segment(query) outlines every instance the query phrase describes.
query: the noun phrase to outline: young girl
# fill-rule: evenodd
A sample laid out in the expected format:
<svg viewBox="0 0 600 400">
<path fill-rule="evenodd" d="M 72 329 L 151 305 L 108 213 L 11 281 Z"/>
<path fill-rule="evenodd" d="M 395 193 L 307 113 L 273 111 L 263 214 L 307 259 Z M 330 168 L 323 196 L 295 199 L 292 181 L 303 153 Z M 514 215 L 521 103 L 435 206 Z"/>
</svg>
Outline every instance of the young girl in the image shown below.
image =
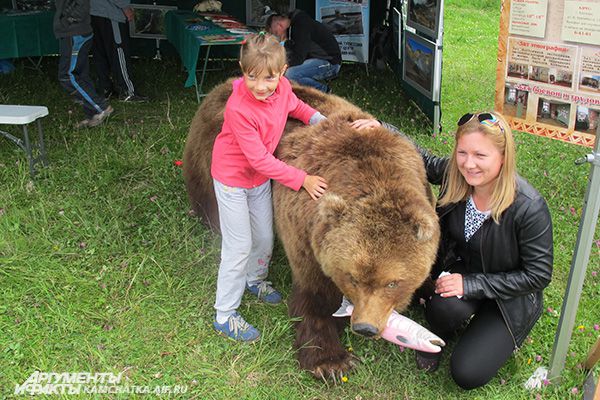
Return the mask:
<svg viewBox="0 0 600 400">
<path fill-rule="evenodd" d="M 259 338 L 260 332 L 245 321 L 237 311 L 245 288 L 260 299 L 272 305 L 281 302 L 281 295 L 266 280 L 273 244 L 273 218 L 270 179 L 274 179 L 296 191 L 303 187 L 314 200 L 322 196 L 327 187 L 326 181 L 318 176 L 312 176 L 277 159 L 272 155 L 281 138 L 288 116 L 298 119 L 307 124 L 317 123 L 325 117 L 296 97 L 292 91 L 290 83 L 283 75 L 287 67 L 285 49 L 274 36 L 261 32 L 247 38 L 240 51 L 240 66 L 244 77 L 233 81 L 233 91 L 226 104 L 222 129 L 214 143 L 211 169 L 218 206 L 222 238 L 221 261 L 219 268 L 215 307 L 216 311 L 215 330 L 221 335 L 240 341 L 250 342 Z"/>
</svg>

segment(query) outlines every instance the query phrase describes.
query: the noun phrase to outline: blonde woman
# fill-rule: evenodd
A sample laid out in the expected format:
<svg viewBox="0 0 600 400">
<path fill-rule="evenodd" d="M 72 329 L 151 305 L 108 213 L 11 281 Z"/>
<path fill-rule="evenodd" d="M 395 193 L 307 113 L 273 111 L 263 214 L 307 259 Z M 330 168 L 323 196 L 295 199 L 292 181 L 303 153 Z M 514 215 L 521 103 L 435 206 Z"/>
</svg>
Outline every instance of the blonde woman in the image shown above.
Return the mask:
<svg viewBox="0 0 600 400">
<path fill-rule="evenodd" d="M 508 124 L 498 113 L 483 112 L 474 114 L 465 114 L 458 122 L 454 151 L 449 158 L 435 157 L 422 149 L 423 158 L 430 183 L 442 185 L 437 208 L 442 231 L 442 239 L 437 260 L 431 275 L 434 288 L 426 297 L 425 314 L 431 330 L 446 340 L 459 333 L 450 360 L 450 371 L 455 382 L 464 389 L 472 389 L 484 385 L 492 379 L 513 353 L 523 342 L 542 313 L 543 290 L 551 280 L 553 261 L 553 243 L 551 217 L 545 200 L 528 182 L 517 174 L 513 136 Z M 431 372 L 437 369 L 441 353 L 416 353 L 417 367 Z M 352 125 L 360 130 L 381 124 L 375 120 L 357 120 Z"/>
</svg>

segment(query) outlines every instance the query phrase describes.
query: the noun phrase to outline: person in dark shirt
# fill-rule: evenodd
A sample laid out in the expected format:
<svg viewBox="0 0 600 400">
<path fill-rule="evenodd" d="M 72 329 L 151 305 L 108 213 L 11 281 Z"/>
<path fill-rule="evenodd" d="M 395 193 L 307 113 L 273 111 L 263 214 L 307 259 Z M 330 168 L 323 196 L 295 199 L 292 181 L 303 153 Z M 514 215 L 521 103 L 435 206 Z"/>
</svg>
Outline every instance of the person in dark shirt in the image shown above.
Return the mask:
<svg viewBox="0 0 600 400">
<path fill-rule="evenodd" d="M 288 68 L 284 76 L 303 85 L 314 87 L 324 92 L 331 92 L 330 88 L 324 81 L 334 78 L 339 74 L 342 59 L 339 45 L 333 34 L 320 22 L 316 21 L 303 11 L 295 10 L 287 15 L 273 14 L 267 19 L 266 28 L 269 32 L 275 35 L 284 43 L 288 56 Z"/>
<path fill-rule="evenodd" d="M 89 76 L 89 54 L 92 44 L 93 33 L 91 25 L 90 6 L 90 0 L 55 0 L 56 11 L 53 22 L 53 29 L 55 37 L 59 40 L 59 50 L 60 54 L 58 78 L 61 85 L 74 99 L 78 103 L 82 104 L 86 118 L 77 124 L 77 128 L 98 126 L 112 113 L 113 109 L 102 96 L 98 95 Z"/>
</svg>

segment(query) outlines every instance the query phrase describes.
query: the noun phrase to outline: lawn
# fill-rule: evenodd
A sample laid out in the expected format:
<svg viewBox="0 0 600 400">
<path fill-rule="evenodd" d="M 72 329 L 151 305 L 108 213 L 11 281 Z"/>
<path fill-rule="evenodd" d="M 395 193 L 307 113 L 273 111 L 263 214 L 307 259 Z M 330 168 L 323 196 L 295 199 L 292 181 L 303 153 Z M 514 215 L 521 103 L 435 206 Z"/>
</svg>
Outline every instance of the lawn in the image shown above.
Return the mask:
<svg viewBox="0 0 600 400">
<path fill-rule="evenodd" d="M 580 364 L 598 335 L 600 283 L 600 235 L 597 231 L 562 380 L 531 393 L 522 385 L 538 366 L 548 366 L 582 210 L 589 166 L 574 166 L 574 160 L 588 153 L 590 149 L 516 132 L 520 172 L 538 188 L 548 201 L 554 224 L 555 269 L 552 283 L 545 292 L 545 312 L 522 348 L 487 386 L 467 393 L 457 387 L 448 374 L 446 356 L 439 371 L 429 374 L 415 370 L 413 353 L 383 341 L 369 341 L 347 331 L 342 340 L 362 362 L 341 386 L 326 385 L 299 370 L 292 347 L 294 333 L 285 305 L 267 306 L 245 295 L 240 312 L 263 332 L 262 339 L 255 345 L 237 344 L 219 337 L 212 331 L 214 293 L 219 256 L 219 239 L 191 216 L 181 170 L 174 162 L 181 159 L 189 124 L 197 107 L 194 90 L 182 88 L 186 77 L 178 60 L 135 60 L 135 79 L 152 101 L 145 104 L 112 103 L 117 111 L 105 125 L 89 130 L 74 130 L 74 125 L 83 115 L 62 91 L 56 79 L 57 58 L 46 58 L 39 72 L 30 68 L 27 60 L 17 60 L 14 74 L 0 76 L 0 103 L 47 105 L 51 114 L 43 120 L 51 166 L 32 182 L 23 153 L 5 139 L 0 142 L 0 398 L 13 396 L 15 385 L 23 383 L 34 371 L 122 373 L 129 385 L 183 385 L 188 391 L 177 397 L 203 399 L 580 399 L 584 375 Z M 440 155 L 451 151 L 454 122 L 466 111 L 489 109 L 493 106 L 499 1 L 446 1 L 442 103 L 444 133 L 432 136 L 426 120 L 412 103 L 405 98 L 392 72 L 370 70 L 368 76 L 363 65 L 344 64 L 340 78 L 334 82 L 334 92 L 379 117 L 396 125 L 422 145 Z M 277 246 L 270 278 L 286 297 L 292 288 L 289 267 L 281 247 Z M 230 61 L 222 71 L 209 73 L 209 87 L 237 73 L 236 63 Z M 411 308 L 407 315 L 423 323 L 421 310 Z"/>
</svg>

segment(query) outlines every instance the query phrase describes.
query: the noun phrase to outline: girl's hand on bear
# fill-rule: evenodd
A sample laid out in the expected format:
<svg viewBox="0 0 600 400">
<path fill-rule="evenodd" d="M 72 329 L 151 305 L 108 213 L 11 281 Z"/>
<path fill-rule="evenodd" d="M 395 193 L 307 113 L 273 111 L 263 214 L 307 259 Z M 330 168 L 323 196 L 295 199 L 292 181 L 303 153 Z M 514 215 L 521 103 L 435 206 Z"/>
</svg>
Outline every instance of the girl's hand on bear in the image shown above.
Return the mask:
<svg viewBox="0 0 600 400">
<path fill-rule="evenodd" d="M 304 182 L 302 186 L 309 194 L 313 200 L 316 200 L 322 196 L 325 192 L 328 186 L 326 180 L 320 176 L 306 175 Z"/>
<path fill-rule="evenodd" d="M 358 130 L 369 129 L 371 129 L 381 127 L 381 123 L 378 120 L 374 119 L 357 119 L 351 123 L 351 127 Z"/>
<path fill-rule="evenodd" d="M 442 297 L 462 296 L 464 294 L 463 287 L 463 278 L 461 274 L 455 273 L 443 276 L 437 279 L 435 283 L 435 293 L 439 294 Z"/>
</svg>

